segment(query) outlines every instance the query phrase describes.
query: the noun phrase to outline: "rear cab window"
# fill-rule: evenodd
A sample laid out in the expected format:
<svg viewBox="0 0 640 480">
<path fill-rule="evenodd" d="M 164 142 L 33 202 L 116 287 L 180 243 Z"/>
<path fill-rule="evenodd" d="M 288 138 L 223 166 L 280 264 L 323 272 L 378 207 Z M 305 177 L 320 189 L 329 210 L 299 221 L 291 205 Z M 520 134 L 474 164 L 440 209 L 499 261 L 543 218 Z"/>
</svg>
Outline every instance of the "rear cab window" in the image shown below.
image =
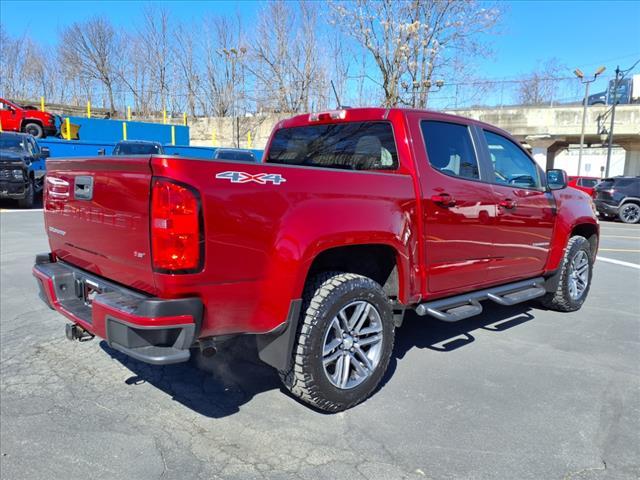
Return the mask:
<svg viewBox="0 0 640 480">
<path fill-rule="evenodd" d="M 465 179 L 480 180 L 480 174 L 478 162 L 468 126 L 460 124 L 437 121 L 425 120 L 420 123 L 430 165 L 435 169 L 444 174 Z"/>
<path fill-rule="evenodd" d="M 270 144 L 266 163 L 307 166 L 336 169 L 386 171 L 398 169 L 398 156 L 392 128 L 390 122 L 375 121 L 371 122 L 354 122 L 334 124 L 311 125 L 298 127 L 284 128 L 276 131 Z"/>
<path fill-rule="evenodd" d="M 582 178 L 578 180 L 578 185 L 581 186 L 590 188 L 594 187 L 597 183 L 597 180 L 593 179 L 590 179 Z"/>
</svg>

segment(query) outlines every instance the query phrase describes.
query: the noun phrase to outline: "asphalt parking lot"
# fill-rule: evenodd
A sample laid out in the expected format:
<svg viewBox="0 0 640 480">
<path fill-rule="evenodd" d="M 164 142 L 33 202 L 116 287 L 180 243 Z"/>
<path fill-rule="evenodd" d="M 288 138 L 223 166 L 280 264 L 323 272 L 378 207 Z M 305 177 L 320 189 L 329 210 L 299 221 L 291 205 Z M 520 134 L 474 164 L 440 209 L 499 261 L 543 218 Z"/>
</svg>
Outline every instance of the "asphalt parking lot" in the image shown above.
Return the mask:
<svg viewBox="0 0 640 480">
<path fill-rule="evenodd" d="M 272 479 L 571 479 L 637 479 L 640 473 L 640 227 L 603 222 L 601 249 L 590 296 L 582 310 L 571 314 L 554 313 L 529 304 L 508 308 L 488 305 L 481 316 L 451 325 L 410 315 L 397 336 L 397 345 L 383 387 L 367 402 L 341 414 L 327 415 L 311 410 L 282 392 L 276 373 L 259 362 L 248 337 L 234 343 L 203 371 L 191 363 L 155 368 L 124 357 L 101 342 L 71 343 L 64 338 L 64 319 L 40 303 L 30 271 L 35 253 L 47 251 L 41 211 L 0 213 L 1 292 L 0 305 L 0 474 L 3 479 Z"/>
</svg>

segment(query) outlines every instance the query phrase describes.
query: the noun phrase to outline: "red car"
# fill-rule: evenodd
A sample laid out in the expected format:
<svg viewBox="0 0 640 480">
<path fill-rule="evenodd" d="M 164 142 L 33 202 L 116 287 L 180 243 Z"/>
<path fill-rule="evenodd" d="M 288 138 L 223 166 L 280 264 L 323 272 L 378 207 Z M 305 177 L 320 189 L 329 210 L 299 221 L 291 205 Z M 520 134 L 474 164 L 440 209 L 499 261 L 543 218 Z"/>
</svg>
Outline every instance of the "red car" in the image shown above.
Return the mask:
<svg viewBox="0 0 640 480">
<path fill-rule="evenodd" d="M 0 126 L 3 131 L 24 132 L 38 138 L 49 136 L 54 136 L 58 134 L 58 126 L 59 122 L 56 122 L 56 116 L 50 113 L 41 111 L 33 107 L 24 107 L 8 100 L 0 98 Z"/>
<path fill-rule="evenodd" d="M 586 193 L 592 198 L 594 194 L 594 188 L 596 184 L 600 182 L 600 178 L 596 177 L 576 176 L 569 176 L 568 186 L 582 191 Z"/>
<path fill-rule="evenodd" d="M 69 339 L 104 338 L 112 348 L 146 363 L 166 364 L 186 361 L 194 351 L 206 356 L 215 353 L 217 345 L 236 335 L 255 335 L 261 360 L 278 369 L 285 387 L 304 401 L 328 412 L 342 411 L 366 399 L 378 386 L 392 355 L 395 332 L 408 309 L 449 323 L 482 313 L 482 301 L 508 305 L 539 298 L 550 310 L 577 311 L 588 296 L 600 227 L 584 192 L 566 188 L 566 175 L 560 169 L 545 173 L 509 133 L 479 121 L 428 111 L 363 107 L 303 115 L 277 123 L 261 163 L 162 156 L 139 156 L 49 159 L 44 199 L 45 221 L 51 252 L 37 256 L 33 269 L 43 301 L 72 321 L 66 328 Z"/>
</svg>

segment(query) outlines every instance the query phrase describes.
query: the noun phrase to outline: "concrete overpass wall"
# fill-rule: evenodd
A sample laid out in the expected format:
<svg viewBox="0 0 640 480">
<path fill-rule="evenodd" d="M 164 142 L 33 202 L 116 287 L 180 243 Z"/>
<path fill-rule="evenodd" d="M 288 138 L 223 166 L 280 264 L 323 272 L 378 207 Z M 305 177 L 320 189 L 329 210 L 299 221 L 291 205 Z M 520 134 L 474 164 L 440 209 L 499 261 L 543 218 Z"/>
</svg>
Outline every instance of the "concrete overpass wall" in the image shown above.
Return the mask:
<svg viewBox="0 0 640 480">
<path fill-rule="evenodd" d="M 580 137 L 583 110 L 582 106 L 570 106 L 568 107 L 516 107 L 500 109 L 474 109 L 456 110 L 448 112 L 496 125 L 518 137 L 524 138 L 532 135 L 549 134 L 560 137 L 561 136 L 573 139 Z M 616 118 L 614 132 L 615 136 L 640 135 L 640 105 L 618 105 L 616 109 Z M 599 142 L 598 121 L 598 116 L 603 115 L 608 110 L 607 106 L 596 105 L 588 107 L 585 128 L 586 135 Z M 605 123 L 608 130 L 610 120 Z"/>
<path fill-rule="evenodd" d="M 486 122 L 502 128 L 533 148 L 534 156 L 543 168 L 550 168 L 554 166 L 556 156 L 571 146 L 579 144 L 583 110 L 582 106 L 557 106 L 555 107 L 515 107 L 507 108 L 454 110 L 446 112 Z M 199 119 L 190 122 L 191 144 L 203 146 L 234 146 L 238 144 L 243 148 L 264 148 L 274 125 L 289 114 L 273 114 L 264 116 L 244 117 L 237 120 L 228 117 Z M 640 105 L 621 105 L 616 108 L 616 118 L 614 132 L 614 143 L 624 148 L 627 153 L 622 169 L 625 174 L 635 174 L 640 171 Z M 585 130 L 585 144 L 589 147 L 593 145 L 599 147 L 602 142 L 599 130 L 598 117 L 603 116 L 609 107 L 605 106 L 589 106 L 587 110 Z M 562 165 L 572 174 L 577 174 L 577 162 L 572 154 L 562 160 Z M 586 175 L 600 175 L 590 168 L 588 173 L 583 166 L 580 173 Z M 602 159 L 593 162 L 594 167 L 599 169 Z M 609 129 L 609 118 L 605 127 Z M 597 151 L 592 151 L 591 156 L 595 155 Z M 614 174 L 614 170 L 610 170 L 610 174 Z"/>
</svg>

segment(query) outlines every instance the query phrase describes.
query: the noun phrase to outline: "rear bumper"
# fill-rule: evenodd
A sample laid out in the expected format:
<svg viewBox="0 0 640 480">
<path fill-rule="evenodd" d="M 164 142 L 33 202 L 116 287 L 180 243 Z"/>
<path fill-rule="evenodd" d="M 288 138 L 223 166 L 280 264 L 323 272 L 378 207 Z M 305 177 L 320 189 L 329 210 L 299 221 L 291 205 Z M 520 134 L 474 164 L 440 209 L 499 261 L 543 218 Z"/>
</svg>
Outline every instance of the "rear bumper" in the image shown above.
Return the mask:
<svg viewBox="0 0 640 480">
<path fill-rule="evenodd" d="M 593 200 L 597 211 L 600 213 L 608 215 L 617 215 L 619 205 L 615 204 L 611 204 L 606 202 L 602 200 Z"/>
<path fill-rule="evenodd" d="M 58 135 L 59 131 L 57 127 L 55 126 L 47 126 L 49 127 L 44 127 L 43 129 L 45 136 L 54 136 Z"/>
<path fill-rule="evenodd" d="M 24 199 L 26 192 L 26 185 L 24 181 L 17 181 L 13 182 L 9 181 L 0 181 L 0 198 L 19 199 Z"/>
<path fill-rule="evenodd" d="M 169 364 L 187 361 L 190 356 L 190 350 L 200 330 L 203 311 L 202 302 L 197 298 L 163 299 L 148 296 L 97 277 L 63 262 L 52 262 L 48 254 L 37 256 L 32 272 L 38 283 L 41 299 L 51 308 L 58 311 L 83 329 L 106 340 L 111 347 L 138 360 L 152 364 Z M 86 298 L 89 290 L 97 291 L 91 300 Z"/>
</svg>

